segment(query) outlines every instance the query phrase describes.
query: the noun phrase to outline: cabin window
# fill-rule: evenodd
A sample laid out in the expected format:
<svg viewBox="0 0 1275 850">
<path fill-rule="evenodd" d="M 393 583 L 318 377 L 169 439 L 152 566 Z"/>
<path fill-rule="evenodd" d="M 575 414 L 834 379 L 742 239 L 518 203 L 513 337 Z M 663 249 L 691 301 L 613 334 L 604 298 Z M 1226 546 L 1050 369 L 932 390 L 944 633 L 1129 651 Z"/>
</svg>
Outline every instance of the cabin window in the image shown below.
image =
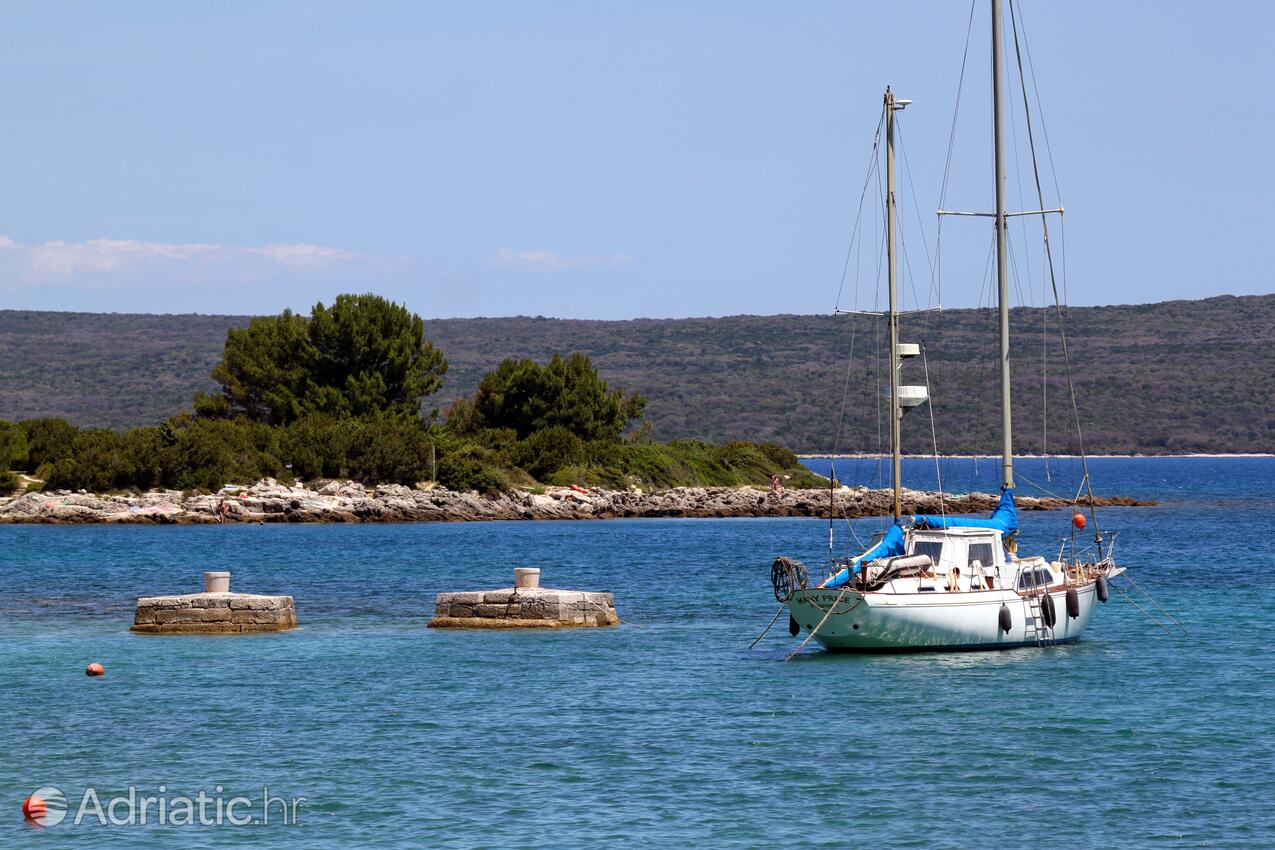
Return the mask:
<svg viewBox="0 0 1275 850">
<path fill-rule="evenodd" d="M 994 565 L 994 550 L 991 543 L 970 543 L 968 547 L 968 564 L 972 567 L 976 560 L 984 567 L 989 567 Z"/>
<path fill-rule="evenodd" d="M 914 541 L 912 555 L 927 555 L 935 565 L 939 564 L 942 551 L 944 545 L 942 541 L 922 540 Z"/>
<path fill-rule="evenodd" d="M 1035 588 L 1042 588 L 1048 586 L 1052 579 L 1052 575 L 1047 569 L 1041 568 L 1025 570 L 1021 573 L 1018 585 L 1020 590 Z"/>
</svg>

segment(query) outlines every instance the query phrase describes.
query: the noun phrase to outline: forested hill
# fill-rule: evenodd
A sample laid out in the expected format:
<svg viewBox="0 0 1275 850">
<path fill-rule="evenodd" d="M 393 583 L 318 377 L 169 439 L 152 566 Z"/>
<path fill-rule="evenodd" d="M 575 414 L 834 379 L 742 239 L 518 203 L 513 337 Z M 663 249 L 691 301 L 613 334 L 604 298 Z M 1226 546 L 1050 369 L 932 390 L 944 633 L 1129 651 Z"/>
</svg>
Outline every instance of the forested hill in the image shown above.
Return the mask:
<svg viewBox="0 0 1275 850">
<path fill-rule="evenodd" d="M 611 385 L 641 391 L 651 399 L 647 414 L 656 438 L 697 437 L 719 442 L 736 439 L 778 442 L 799 451 L 830 452 L 844 395 L 847 413 L 838 451 L 877 451 L 884 426 L 879 382 L 889 382 L 877 366 L 884 323 L 866 316 L 738 316 L 715 319 L 584 321 L 527 317 L 427 320 L 426 331 L 450 360 L 444 391 L 427 402 L 440 407 L 474 390 L 481 375 L 507 356 L 546 359 L 552 352 L 587 352 Z M 1086 448 L 1097 453 L 1275 452 L 1275 294 L 1068 310 L 1067 325 Z M 55 416 L 83 425 L 121 427 L 156 422 L 189 405 L 193 392 L 216 388 L 208 376 L 221 351 L 227 328 L 248 322 L 243 316 L 97 314 L 0 311 L 0 420 Z M 998 381 L 994 313 L 984 308 L 906 317 L 900 339 L 924 343 L 928 355 L 907 363 L 903 382 L 922 384 L 928 367 L 939 450 L 945 453 L 994 452 L 999 449 Z M 1074 429 L 1056 322 L 1038 310 L 1018 309 L 1013 312 L 1017 448 L 1034 452 L 1075 450 Z M 922 406 L 903 424 L 908 451 L 930 450 L 930 413 Z"/>
</svg>

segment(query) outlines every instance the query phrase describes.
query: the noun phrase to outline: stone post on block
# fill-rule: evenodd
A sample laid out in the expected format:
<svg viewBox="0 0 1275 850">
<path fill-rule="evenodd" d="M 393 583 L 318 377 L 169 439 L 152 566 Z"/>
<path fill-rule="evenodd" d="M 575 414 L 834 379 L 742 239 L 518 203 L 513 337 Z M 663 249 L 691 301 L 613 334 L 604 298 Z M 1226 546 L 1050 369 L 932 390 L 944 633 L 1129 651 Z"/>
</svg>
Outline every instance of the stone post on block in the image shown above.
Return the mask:
<svg viewBox="0 0 1275 850">
<path fill-rule="evenodd" d="M 519 567 L 514 569 L 515 577 L 515 588 L 520 589 L 531 589 L 538 588 L 540 584 L 540 568 Z"/>
<path fill-rule="evenodd" d="M 228 593 L 230 589 L 230 579 L 231 573 L 224 571 L 206 571 L 203 575 L 205 593 Z"/>
</svg>

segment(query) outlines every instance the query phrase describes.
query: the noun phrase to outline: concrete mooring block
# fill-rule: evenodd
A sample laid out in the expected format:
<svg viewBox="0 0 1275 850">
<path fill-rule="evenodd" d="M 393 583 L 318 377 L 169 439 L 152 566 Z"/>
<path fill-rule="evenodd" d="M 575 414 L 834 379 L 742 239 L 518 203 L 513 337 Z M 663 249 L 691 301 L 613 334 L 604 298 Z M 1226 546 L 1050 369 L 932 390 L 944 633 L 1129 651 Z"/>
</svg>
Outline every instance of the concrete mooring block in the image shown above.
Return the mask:
<svg viewBox="0 0 1275 850">
<path fill-rule="evenodd" d="M 429 624 L 429 628 L 506 629 L 597 627 L 617 626 L 620 622 L 611 593 L 519 586 L 488 591 L 445 592 L 437 594 L 434 615 Z"/>
<path fill-rule="evenodd" d="M 298 627 L 293 596 L 229 593 L 229 572 L 209 572 L 204 574 L 205 588 L 214 587 L 225 589 L 189 594 L 138 598 L 132 631 L 145 634 L 234 634 L 284 631 Z"/>
</svg>

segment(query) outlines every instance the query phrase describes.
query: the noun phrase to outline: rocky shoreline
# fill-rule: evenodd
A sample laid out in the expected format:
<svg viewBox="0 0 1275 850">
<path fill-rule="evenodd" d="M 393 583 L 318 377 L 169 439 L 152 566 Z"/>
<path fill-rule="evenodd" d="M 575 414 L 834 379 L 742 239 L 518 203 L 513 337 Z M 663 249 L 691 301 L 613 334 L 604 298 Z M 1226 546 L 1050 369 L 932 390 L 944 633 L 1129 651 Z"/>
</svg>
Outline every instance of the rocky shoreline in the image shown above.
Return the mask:
<svg viewBox="0 0 1275 850">
<path fill-rule="evenodd" d="M 492 496 L 433 487 L 413 489 L 398 484 L 369 488 L 351 481 L 314 482 L 310 488 L 285 486 L 269 478 L 251 486 L 228 489 L 219 494 L 188 495 L 176 490 L 159 490 L 138 494 L 100 495 L 83 492 L 35 492 L 0 499 L 0 524 L 74 524 L 79 523 L 178 524 L 310 522 L 387 522 L 645 518 L 668 517 L 714 518 L 733 517 L 829 517 L 828 489 L 787 489 L 776 492 L 767 489 L 715 487 L 677 488 L 652 492 L 550 487 L 540 491 L 517 490 Z M 908 513 L 984 513 L 993 510 L 998 497 L 981 493 L 941 495 L 924 491 L 904 491 L 904 510 Z M 891 492 L 860 487 L 833 491 L 833 516 L 850 518 L 887 515 L 891 509 Z M 1050 510 L 1069 506 L 1061 499 L 1020 496 L 1015 500 L 1020 510 Z M 1121 497 L 1099 497 L 1099 506 L 1144 506 L 1156 503 Z"/>
</svg>

